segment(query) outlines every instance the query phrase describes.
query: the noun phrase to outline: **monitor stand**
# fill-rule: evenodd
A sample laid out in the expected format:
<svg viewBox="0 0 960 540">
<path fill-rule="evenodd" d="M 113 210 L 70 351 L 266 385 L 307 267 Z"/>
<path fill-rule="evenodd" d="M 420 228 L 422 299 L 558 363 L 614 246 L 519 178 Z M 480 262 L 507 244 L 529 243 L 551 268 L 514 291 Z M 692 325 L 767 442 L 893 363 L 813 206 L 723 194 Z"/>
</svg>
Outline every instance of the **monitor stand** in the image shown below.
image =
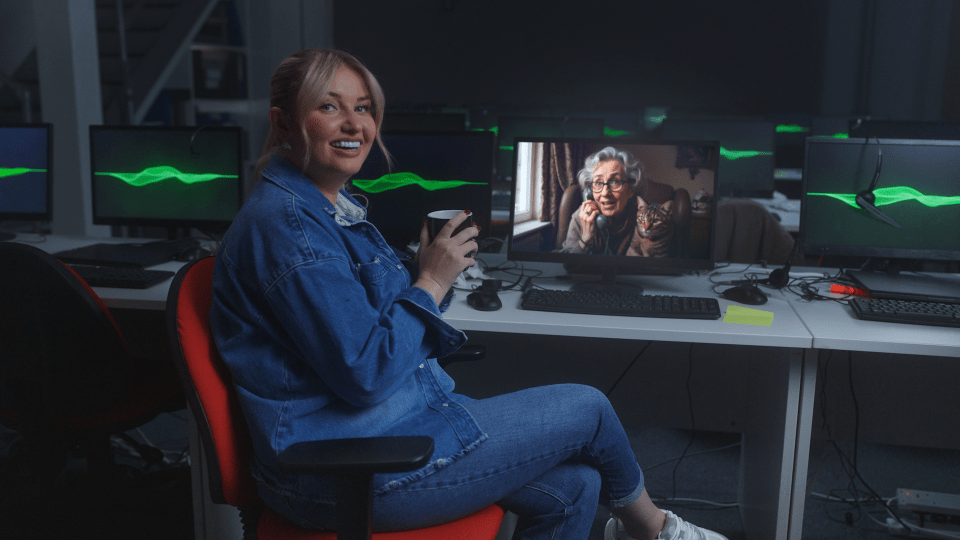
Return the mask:
<svg viewBox="0 0 960 540">
<path fill-rule="evenodd" d="M 601 281 L 578 282 L 571 286 L 571 290 L 579 292 L 606 293 L 616 293 L 643 294 L 643 288 L 640 284 L 622 282 L 618 282 L 616 278 L 617 274 L 617 270 L 615 266 L 605 266 L 601 266 Z"/>
<path fill-rule="evenodd" d="M 960 303 L 960 277 L 956 274 L 942 274 L 926 273 L 922 274 L 906 273 L 893 273 L 878 271 L 848 271 L 849 275 L 858 286 L 877 298 L 913 301 L 928 301 L 950 303 Z"/>
</svg>

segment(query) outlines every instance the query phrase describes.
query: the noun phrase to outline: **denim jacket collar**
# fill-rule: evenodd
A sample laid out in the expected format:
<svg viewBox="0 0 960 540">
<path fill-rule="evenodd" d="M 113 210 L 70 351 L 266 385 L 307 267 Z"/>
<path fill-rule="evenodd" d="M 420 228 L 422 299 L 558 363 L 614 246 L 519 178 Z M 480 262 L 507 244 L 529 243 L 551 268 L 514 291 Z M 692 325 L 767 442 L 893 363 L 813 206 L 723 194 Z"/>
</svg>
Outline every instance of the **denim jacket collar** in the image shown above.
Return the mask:
<svg viewBox="0 0 960 540">
<path fill-rule="evenodd" d="M 298 198 L 303 199 L 306 204 L 314 205 L 334 217 L 336 222 L 342 226 L 348 226 L 364 220 L 366 216 L 366 210 L 351 196 L 343 188 L 339 191 L 336 205 L 332 204 L 314 184 L 290 161 L 280 156 L 273 156 L 262 172 L 262 177 L 276 184 Z"/>
</svg>

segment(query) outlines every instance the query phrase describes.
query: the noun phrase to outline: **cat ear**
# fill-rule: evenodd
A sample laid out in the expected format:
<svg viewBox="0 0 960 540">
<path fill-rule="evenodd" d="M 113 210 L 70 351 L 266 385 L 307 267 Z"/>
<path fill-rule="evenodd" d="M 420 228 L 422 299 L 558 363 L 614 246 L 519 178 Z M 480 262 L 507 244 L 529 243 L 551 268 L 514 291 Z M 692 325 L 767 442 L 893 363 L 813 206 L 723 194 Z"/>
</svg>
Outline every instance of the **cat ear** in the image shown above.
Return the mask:
<svg viewBox="0 0 960 540">
<path fill-rule="evenodd" d="M 645 200 L 641 197 L 637 195 L 638 205 L 638 210 L 641 210 L 647 207 L 648 205 Z"/>
<path fill-rule="evenodd" d="M 661 204 L 661 208 L 666 212 L 668 213 L 672 211 L 673 204 L 674 200 L 670 200 Z"/>
</svg>

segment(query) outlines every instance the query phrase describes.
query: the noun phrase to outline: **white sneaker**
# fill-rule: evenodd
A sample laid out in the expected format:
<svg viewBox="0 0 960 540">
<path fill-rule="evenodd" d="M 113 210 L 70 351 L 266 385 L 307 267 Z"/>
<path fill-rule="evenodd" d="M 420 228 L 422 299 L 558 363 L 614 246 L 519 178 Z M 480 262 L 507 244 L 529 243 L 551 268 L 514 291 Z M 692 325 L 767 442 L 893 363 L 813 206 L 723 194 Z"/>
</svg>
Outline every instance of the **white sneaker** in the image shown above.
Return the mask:
<svg viewBox="0 0 960 540">
<path fill-rule="evenodd" d="M 697 526 L 685 521 L 670 511 L 665 510 L 666 520 L 664 527 L 658 536 L 657 540 L 729 540 L 724 536 L 720 534 Z M 615 517 L 611 517 L 606 524 L 604 532 L 604 540 L 637 540 L 627 534 L 621 521 Z"/>
</svg>

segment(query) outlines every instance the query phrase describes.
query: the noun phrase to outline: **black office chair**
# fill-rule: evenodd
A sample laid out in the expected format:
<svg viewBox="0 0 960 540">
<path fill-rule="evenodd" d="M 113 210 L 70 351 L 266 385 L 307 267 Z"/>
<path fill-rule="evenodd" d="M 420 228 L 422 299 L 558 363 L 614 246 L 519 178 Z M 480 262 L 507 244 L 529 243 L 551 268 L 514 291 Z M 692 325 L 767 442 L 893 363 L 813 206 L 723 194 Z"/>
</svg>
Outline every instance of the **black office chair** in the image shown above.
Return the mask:
<svg viewBox="0 0 960 540">
<path fill-rule="evenodd" d="M 88 471 L 103 478 L 119 471 L 109 438 L 146 423 L 162 412 L 182 409 L 185 402 L 173 363 L 165 359 L 135 357 L 130 354 L 119 327 L 96 293 L 68 267 L 52 256 L 33 246 L 14 243 L 0 243 L 0 423 L 19 433 L 20 438 L 11 449 L 9 459 L 15 460 L 22 474 L 31 474 L 42 480 L 53 479 L 72 454 L 86 457 Z M 140 445 L 145 460 L 154 461 L 163 455 L 155 448 Z"/>
</svg>

